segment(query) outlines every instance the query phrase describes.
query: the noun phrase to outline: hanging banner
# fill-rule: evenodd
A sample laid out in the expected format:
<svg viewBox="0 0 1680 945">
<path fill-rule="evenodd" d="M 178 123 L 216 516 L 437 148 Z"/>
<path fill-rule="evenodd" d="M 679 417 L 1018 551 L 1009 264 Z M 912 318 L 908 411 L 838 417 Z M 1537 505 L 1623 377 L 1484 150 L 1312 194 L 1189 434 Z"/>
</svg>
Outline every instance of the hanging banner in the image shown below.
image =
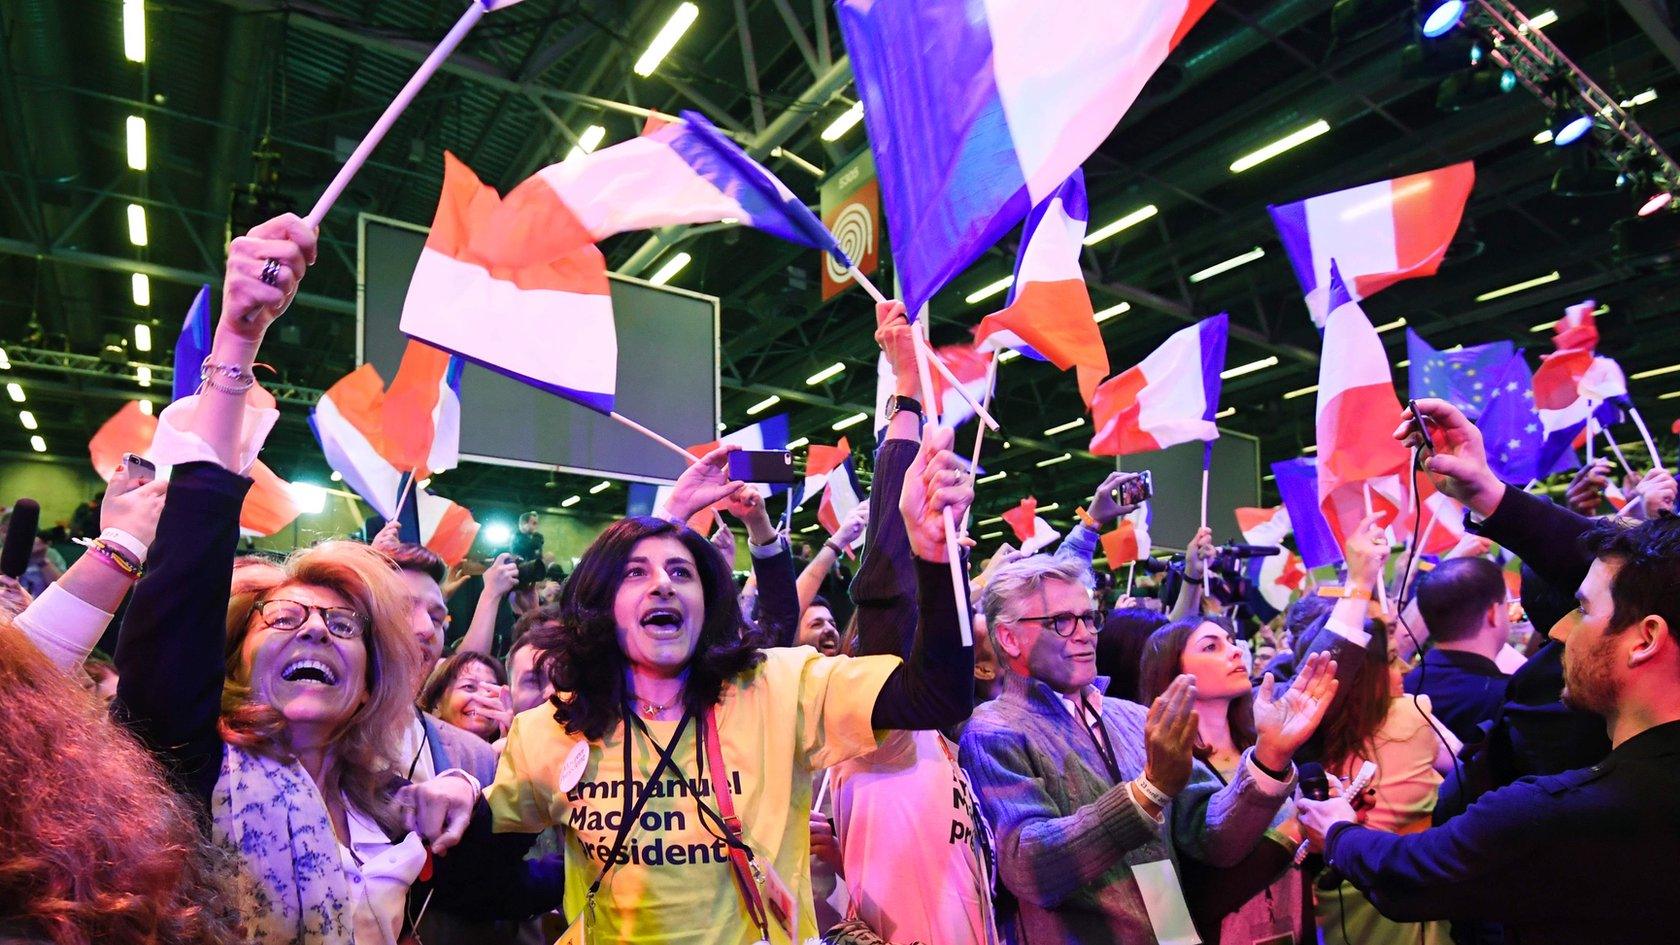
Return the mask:
<svg viewBox="0 0 1680 945">
<path fill-rule="evenodd" d="M 821 218 L 846 254 L 864 275 L 873 275 L 879 267 L 879 234 L 880 230 L 879 187 L 872 154 L 866 150 L 820 184 Z M 830 254 L 824 253 L 822 267 L 822 299 L 826 301 L 854 284 Z"/>
</svg>

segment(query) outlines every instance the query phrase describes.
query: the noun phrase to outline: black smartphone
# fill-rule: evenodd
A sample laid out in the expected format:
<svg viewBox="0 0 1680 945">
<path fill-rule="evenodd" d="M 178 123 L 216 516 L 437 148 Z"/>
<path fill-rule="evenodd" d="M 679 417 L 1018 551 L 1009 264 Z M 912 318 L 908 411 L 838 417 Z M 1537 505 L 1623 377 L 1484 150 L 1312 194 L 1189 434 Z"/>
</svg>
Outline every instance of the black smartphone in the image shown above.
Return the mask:
<svg viewBox="0 0 1680 945">
<path fill-rule="evenodd" d="M 785 450 L 739 450 L 728 454 L 728 465 L 729 477 L 735 481 L 758 483 L 792 483 L 799 479 L 794 470 L 792 453 Z"/>
<path fill-rule="evenodd" d="M 1132 478 L 1124 481 L 1113 490 L 1113 497 L 1118 504 L 1124 506 L 1135 506 L 1152 497 L 1153 493 L 1152 471 L 1145 470 Z"/>
<path fill-rule="evenodd" d="M 1425 456 L 1433 454 L 1432 426 L 1428 418 L 1419 411 L 1415 400 L 1408 400 L 1408 408 L 1412 417 L 1414 426 L 1422 435 L 1423 444 L 1420 448 L 1420 453 Z"/>
<path fill-rule="evenodd" d="M 122 463 L 129 471 L 129 475 L 141 485 L 156 479 L 156 465 L 145 458 L 131 452 L 123 453 Z"/>
</svg>

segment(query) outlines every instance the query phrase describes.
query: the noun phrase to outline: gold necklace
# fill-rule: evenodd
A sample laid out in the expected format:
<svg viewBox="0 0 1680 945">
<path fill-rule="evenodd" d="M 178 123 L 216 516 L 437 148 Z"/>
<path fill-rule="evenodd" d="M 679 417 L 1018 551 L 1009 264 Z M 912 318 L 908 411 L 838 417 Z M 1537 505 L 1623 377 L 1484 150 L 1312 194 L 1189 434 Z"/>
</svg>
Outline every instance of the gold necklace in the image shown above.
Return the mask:
<svg viewBox="0 0 1680 945">
<path fill-rule="evenodd" d="M 632 693 L 631 698 L 644 707 L 641 713 L 647 720 L 655 720 L 659 714 L 674 706 L 680 698 L 673 699 L 665 704 L 656 703 Z"/>
</svg>

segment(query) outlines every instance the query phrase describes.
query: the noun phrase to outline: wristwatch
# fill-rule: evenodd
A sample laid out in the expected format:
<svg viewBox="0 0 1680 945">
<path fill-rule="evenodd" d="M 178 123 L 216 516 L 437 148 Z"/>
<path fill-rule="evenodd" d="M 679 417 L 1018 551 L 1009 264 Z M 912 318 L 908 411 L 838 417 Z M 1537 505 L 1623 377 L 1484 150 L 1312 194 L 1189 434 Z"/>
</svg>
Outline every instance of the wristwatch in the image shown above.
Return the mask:
<svg viewBox="0 0 1680 945">
<path fill-rule="evenodd" d="M 915 413 L 921 423 L 925 424 L 926 416 L 920 402 L 914 398 L 902 395 L 894 394 L 887 399 L 885 406 L 886 418 L 890 421 L 898 412 L 907 411 Z"/>
</svg>

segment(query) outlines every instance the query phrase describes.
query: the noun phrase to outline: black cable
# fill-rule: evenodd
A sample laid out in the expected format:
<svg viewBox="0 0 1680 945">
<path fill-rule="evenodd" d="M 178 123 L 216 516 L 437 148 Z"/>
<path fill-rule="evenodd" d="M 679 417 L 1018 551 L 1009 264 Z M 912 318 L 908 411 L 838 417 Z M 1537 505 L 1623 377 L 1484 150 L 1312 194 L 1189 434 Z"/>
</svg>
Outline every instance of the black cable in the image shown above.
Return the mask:
<svg viewBox="0 0 1680 945">
<path fill-rule="evenodd" d="M 1427 666 L 1423 657 L 1422 644 L 1405 618 L 1405 609 L 1413 598 L 1409 596 L 1413 583 L 1403 571 L 1400 592 L 1396 602 L 1397 623 L 1405 632 L 1419 655 L 1417 692 L 1410 694 L 1414 705 L 1442 746 L 1450 750 L 1456 779 L 1463 791 L 1464 779 L 1460 759 L 1431 713 L 1424 710 L 1419 697 L 1426 686 Z M 1422 449 L 1414 449 L 1410 471 L 1414 518 L 1407 573 L 1417 564 L 1421 550 L 1418 546 L 1421 536 L 1422 502 L 1419 490 L 1419 472 L 1422 467 Z M 1437 788 L 1437 803 L 1439 803 L 1439 788 Z"/>
</svg>

